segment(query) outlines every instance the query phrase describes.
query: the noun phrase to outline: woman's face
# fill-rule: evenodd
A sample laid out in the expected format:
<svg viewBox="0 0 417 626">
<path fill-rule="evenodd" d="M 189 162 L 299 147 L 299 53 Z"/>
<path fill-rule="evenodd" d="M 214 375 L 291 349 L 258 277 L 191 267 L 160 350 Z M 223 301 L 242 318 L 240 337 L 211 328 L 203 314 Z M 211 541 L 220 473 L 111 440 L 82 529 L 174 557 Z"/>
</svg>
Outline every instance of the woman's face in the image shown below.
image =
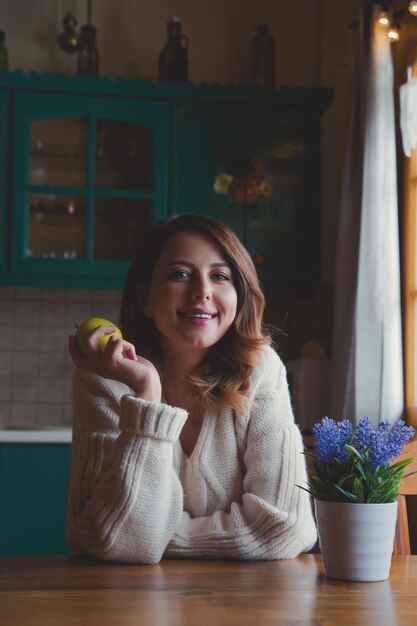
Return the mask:
<svg viewBox="0 0 417 626">
<path fill-rule="evenodd" d="M 169 351 L 196 351 L 201 357 L 226 334 L 235 319 L 237 306 L 237 294 L 231 269 L 217 246 L 209 239 L 203 235 L 192 231 L 184 231 L 176 234 L 168 241 L 159 258 L 154 270 L 148 296 L 148 303 L 143 312 L 152 318 L 161 336 L 161 342 L 164 355 Z"/>
</svg>

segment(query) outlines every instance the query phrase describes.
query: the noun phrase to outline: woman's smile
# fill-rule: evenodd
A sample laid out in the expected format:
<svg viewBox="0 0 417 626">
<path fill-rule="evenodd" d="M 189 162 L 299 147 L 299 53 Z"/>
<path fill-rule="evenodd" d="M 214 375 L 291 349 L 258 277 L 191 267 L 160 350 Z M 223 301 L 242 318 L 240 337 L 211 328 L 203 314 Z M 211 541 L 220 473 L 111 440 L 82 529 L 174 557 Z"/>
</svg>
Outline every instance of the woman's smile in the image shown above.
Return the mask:
<svg viewBox="0 0 417 626">
<path fill-rule="evenodd" d="M 188 322 L 198 325 L 205 325 L 211 322 L 218 316 L 217 312 L 211 311 L 204 309 L 196 308 L 188 309 L 184 311 L 179 311 L 178 314 L 182 317 Z"/>
</svg>

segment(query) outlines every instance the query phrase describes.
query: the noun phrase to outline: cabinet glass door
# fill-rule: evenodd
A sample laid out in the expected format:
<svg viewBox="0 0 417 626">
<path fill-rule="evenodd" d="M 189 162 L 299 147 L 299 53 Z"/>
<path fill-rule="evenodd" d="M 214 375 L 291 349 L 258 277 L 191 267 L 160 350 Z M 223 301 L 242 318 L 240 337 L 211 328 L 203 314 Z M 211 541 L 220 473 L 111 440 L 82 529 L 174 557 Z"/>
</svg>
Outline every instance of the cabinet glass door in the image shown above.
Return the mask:
<svg viewBox="0 0 417 626">
<path fill-rule="evenodd" d="M 87 180 L 87 118 L 66 118 L 34 120 L 30 125 L 30 148 L 29 185 L 47 185 L 65 187 L 85 187 Z"/>
<path fill-rule="evenodd" d="M 154 132 L 152 128 L 130 123 L 108 119 L 98 119 L 96 123 L 96 174 L 95 187 L 105 189 L 121 189 L 133 191 L 151 191 L 153 184 L 153 160 Z"/>
<path fill-rule="evenodd" d="M 94 247 L 93 254 L 95 259 L 109 259 L 128 260 L 133 258 L 141 232 L 148 227 L 152 221 L 152 202 L 150 198 L 141 197 L 141 193 L 152 194 L 154 183 L 154 160 L 153 156 L 155 139 L 152 128 L 117 120 L 99 118 L 96 122 L 95 196 L 94 211 Z M 132 196 L 132 192 L 139 192 L 139 196 Z M 120 192 L 125 192 L 125 197 L 120 197 Z"/>
<path fill-rule="evenodd" d="M 66 189 L 85 189 L 87 182 L 87 120 L 83 118 L 72 118 L 42 119 L 31 122 L 30 129 L 29 185 L 33 188 L 49 186 L 62 189 L 60 193 L 31 193 L 27 195 L 29 212 L 27 257 L 76 259 L 85 257 L 86 197 L 65 192 Z"/>
<path fill-rule="evenodd" d="M 71 259 L 83 258 L 85 254 L 85 227 L 86 205 L 85 198 L 73 195 L 41 194 L 29 194 L 29 218 L 28 247 L 26 253 L 26 257 L 58 258 Z"/>
<path fill-rule="evenodd" d="M 167 183 L 168 109 L 166 103 L 153 103 L 126 99 L 100 98 L 21 93 L 16 95 L 15 145 L 22 145 L 23 155 L 15 156 L 14 167 L 13 198 L 15 219 L 12 261 L 15 271 L 80 277 L 81 281 L 86 277 L 101 277 L 107 286 L 121 286 L 129 262 L 134 256 L 141 233 L 150 223 L 167 216 Z"/>
</svg>

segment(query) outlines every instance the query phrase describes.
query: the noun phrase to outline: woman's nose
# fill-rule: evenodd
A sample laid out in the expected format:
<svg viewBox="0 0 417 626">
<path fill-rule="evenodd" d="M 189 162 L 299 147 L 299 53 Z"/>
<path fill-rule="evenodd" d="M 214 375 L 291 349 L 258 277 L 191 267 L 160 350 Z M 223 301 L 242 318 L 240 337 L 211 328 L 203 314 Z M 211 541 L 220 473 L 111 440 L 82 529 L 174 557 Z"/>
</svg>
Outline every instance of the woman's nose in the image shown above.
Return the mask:
<svg viewBox="0 0 417 626">
<path fill-rule="evenodd" d="M 212 294 L 211 287 L 209 280 L 208 280 L 203 277 L 198 277 L 195 281 L 193 285 L 193 299 L 204 301 L 211 299 Z"/>
</svg>

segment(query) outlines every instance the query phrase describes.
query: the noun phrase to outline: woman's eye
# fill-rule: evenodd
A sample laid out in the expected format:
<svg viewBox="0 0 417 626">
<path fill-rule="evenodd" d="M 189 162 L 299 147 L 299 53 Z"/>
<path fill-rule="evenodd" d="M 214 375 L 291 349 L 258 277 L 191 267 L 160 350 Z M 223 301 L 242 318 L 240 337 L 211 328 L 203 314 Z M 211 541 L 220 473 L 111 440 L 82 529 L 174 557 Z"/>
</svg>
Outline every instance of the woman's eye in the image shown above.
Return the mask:
<svg viewBox="0 0 417 626">
<path fill-rule="evenodd" d="M 179 280 L 187 279 L 189 277 L 189 273 L 187 271 L 183 270 L 178 270 L 174 272 L 169 276 L 170 279 Z"/>
<path fill-rule="evenodd" d="M 227 274 L 221 273 L 216 273 L 214 276 L 215 279 L 221 281 L 229 281 L 230 279 L 230 278 Z"/>
</svg>

